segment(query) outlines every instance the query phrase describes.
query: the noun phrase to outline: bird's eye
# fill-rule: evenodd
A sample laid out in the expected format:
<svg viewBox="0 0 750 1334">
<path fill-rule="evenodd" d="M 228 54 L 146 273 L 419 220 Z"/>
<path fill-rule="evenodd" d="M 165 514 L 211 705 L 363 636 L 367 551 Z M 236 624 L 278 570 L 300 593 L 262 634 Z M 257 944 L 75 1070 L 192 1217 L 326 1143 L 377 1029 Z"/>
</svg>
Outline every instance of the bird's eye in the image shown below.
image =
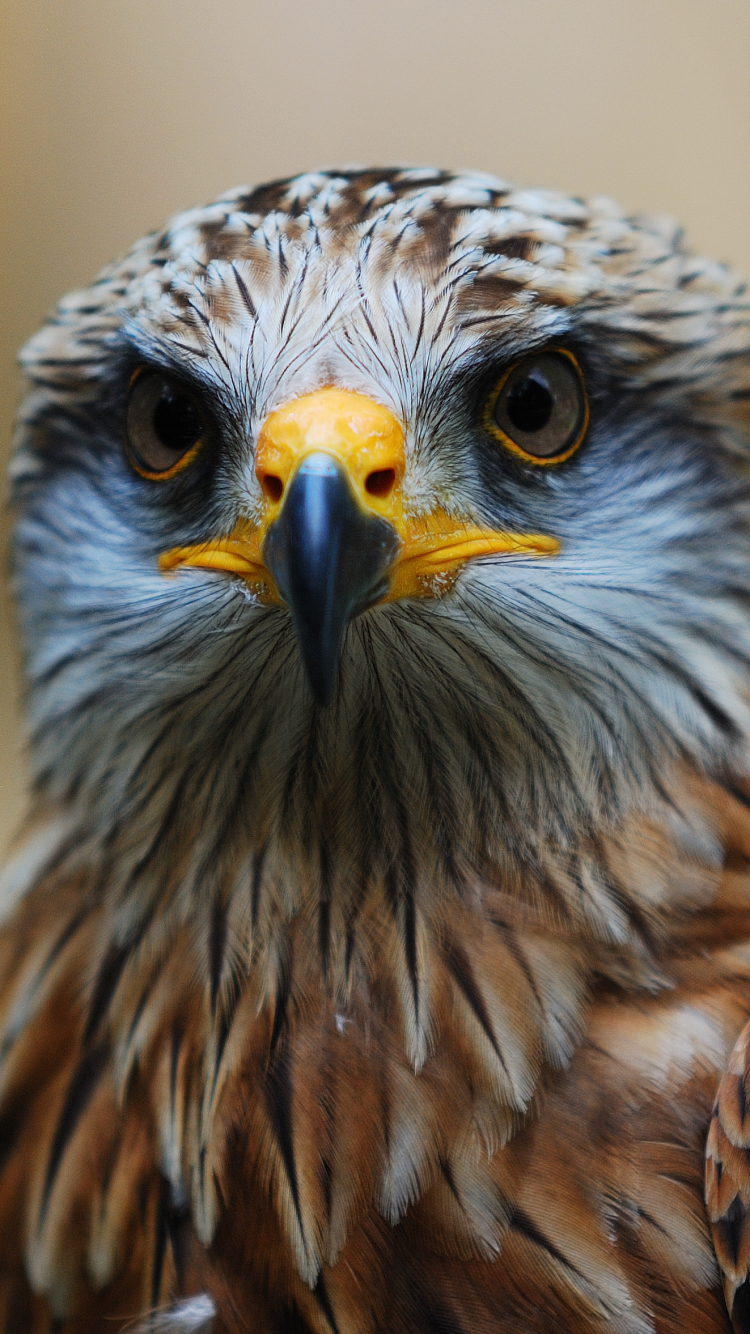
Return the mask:
<svg viewBox="0 0 750 1334">
<path fill-rule="evenodd" d="M 169 478 L 192 461 L 206 434 L 206 421 L 194 397 L 184 388 L 160 372 L 144 369 L 136 373 L 131 384 L 126 413 L 126 440 L 128 457 L 135 470 L 143 477 L 162 480 Z"/>
<path fill-rule="evenodd" d="M 574 356 L 563 348 L 528 355 L 507 370 L 490 396 L 485 410 L 485 423 L 490 432 L 512 452 L 535 464 L 550 464 L 564 461 L 578 448 L 585 434 L 588 423 L 588 402 L 581 371 Z"/>
</svg>

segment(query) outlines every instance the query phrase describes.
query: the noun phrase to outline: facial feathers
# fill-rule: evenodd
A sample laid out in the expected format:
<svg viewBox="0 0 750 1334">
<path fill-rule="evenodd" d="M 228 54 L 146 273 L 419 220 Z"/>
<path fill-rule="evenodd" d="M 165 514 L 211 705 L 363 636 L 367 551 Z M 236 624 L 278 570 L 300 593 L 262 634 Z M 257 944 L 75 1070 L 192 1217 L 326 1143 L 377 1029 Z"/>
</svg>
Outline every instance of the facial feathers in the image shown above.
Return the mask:
<svg viewBox="0 0 750 1334">
<path fill-rule="evenodd" d="M 748 797 L 750 301 L 736 275 L 690 254 L 672 223 L 484 177 L 421 169 L 321 172 L 232 193 L 172 220 L 67 299 L 22 354 L 31 389 L 21 409 L 14 466 L 14 575 L 25 657 L 35 823 L 9 877 L 0 982 L 0 1109 L 31 1108 L 0 1182 L 0 1214 L 29 1220 L 5 1249 L 14 1311 L 45 1302 L 66 1331 L 92 1320 L 155 1312 L 149 1328 L 277 1331 L 587 1331 L 628 1334 L 728 1328 L 701 1196 L 702 1142 L 719 1074 L 749 1007 Z M 320 686 L 304 634 L 338 598 L 341 631 L 324 639 L 330 672 Z M 341 442 L 324 436 L 335 407 Z"/>
</svg>

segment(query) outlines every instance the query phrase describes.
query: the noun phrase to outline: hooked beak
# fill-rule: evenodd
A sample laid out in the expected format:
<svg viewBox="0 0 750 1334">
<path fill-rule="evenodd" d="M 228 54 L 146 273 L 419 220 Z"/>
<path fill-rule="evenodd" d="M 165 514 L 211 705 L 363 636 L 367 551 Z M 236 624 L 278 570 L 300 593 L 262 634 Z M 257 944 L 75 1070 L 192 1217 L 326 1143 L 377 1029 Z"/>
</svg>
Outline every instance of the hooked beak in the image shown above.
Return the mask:
<svg viewBox="0 0 750 1334">
<path fill-rule="evenodd" d="M 312 693 L 319 704 L 328 705 L 334 692 L 344 637 L 350 619 L 375 603 L 410 597 L 441 596 L 450 589 L 466 560 L 493 554 L 555 555 L 560 543 L 543 534 L 516 534 L 483 528 L 454 518 L 441 508 L 419 517 L 406 514 L 402 486 L 405 468 L 404 431 L 389 409 L 360 394 L 327 387 L 293 401 L 268 416 L 259 434 L 255 469 L 263 495 L 263 512 L 257 524 L 242 519 L 228 538 L 164 552 L 159 563 L 164 572 L 187 564 L 242 576 L 262 602 L 282 602 L 290 608 L 298 645 Z"/>
<path fill-rule="evenodd" d="M 371 605 L 388 592 L 388 570 L 400 546 L 395 529 L 387 520 L 359 507 L 342 464 L 328 453 L 316 452 L 305 456 L 291 483 L 279 517 L 270 525 L 263 546 L 263 557 L 281 596 L 291 611 L 299 648 L 314 696 L 322 704 L 328 704 L 333 694 L 345 631 L 351 616 Z"/>
</svg>

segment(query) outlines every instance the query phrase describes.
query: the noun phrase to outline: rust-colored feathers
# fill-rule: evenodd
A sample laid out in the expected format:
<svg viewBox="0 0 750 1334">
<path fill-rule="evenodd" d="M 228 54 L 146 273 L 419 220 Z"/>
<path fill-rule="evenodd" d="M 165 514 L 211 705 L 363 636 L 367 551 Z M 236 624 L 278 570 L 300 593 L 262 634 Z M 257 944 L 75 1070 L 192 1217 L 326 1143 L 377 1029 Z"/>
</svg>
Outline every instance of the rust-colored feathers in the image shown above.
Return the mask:
<svg viewBox="0 0 750 1334">
<path fill-rule="evenodd" d="M 5 1329 L 84 1331 L 124 1327 L 141 1311 L 169 1309 L 192 1297 L 199 1316 L 216 1308 L 215 1330 L 430 1330 L 559 1329 L 631 1333 L 726 1330 L 727 1319 L 703 1203 L 703 1143 L 717 1080 L 750 1003 L 750 871 L 750 811 L 718 793 L 733 818 L 723 875 L 694 865 L 684 868 L 712 899 L 676 929 L 660 983 L 630 995 L 600 978 L 588 953 L 491 892 L 429 933 L 422 967 L 431 974 L 431 1030 L 419 1068 L 405 1056 L 403 1037 L 414 1010 L 397 992 L 389 934 L 356 947 L 349 990 L 335 996 L 311 967 L 303 922 L 286 931 L 275 992 L 264 998 L 250 975 L 223 989 L 200 975 L 199 932 L 189 929 L 150 949 L 109 950 L 93 968 L 105 923 L 80 886 L 43 883 L 21 904 L 3 940 L 3 1158 L 0 1194 Z M 740 1039 L 724 1078 L 709 1139 L 709 1204 L 719 1260 L 732 1286 L 743 1282 L 742 1226 L 747 1172 L 743 1135 L 744 1044 Z M 699 945 L 702 922 L 709 939 L 723 913 L 722 939 Z"/>
<path fill-rule="evenodd" d="M 23 354 L 33 389 L 22 407 L 14 470 L 16 587 L 25 655 L 34 808 L 0 891 L 0 1334 L 619 1334 L 723 1334 L 750 1329 L 750 1036 L 750 487 L 747 481 L 750 311 L 744 286 L 723 268 L 691 257 L 670 223 L 486 178 L 424 169 L 352 170 L 243 189 L 174 219 L 61 307 Z M 415 533 L 437 563 L 386 602 L 392 572 Z M 387 422 L 388 466 L 374 466 L 356 421 Z M 332 401 L 354 406 L 345 458 L 325 423 Z M 261 470 L 255 448 L 273 412 L 287 452 L 276 476 L 270 440 Z M 319 434 L 301 439 L 288 405 L 309 397 Z M 335 605 L 340 633 L 325 640 L 317 610 Z"/>
</svg>

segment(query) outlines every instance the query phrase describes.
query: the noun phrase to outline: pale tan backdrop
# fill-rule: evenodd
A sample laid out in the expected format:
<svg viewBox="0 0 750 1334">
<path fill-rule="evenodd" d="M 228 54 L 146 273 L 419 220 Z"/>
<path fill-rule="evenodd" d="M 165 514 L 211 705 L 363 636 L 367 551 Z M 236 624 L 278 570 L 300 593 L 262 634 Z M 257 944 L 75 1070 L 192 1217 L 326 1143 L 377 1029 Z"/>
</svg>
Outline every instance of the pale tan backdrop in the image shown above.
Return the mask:
<svg viewBox="0 0 750 1334">
<path fill-rule="evenodd" d="M 617 196 L 629 209 L 674 213 L 682 220 L 695 247 L 750 271 L 750 0 L 330 0 L 0 0 L 2 279 L 0 283 L 0 429 L 5 450 L 17 391 L 13 353 L 64 290 L 87 282 L 103 263 L 173 211 L 208 199 L 229 186 L 330 164 L 403 162 L 475 167 L 528 183 Z M 0 846 L 22 812 L 22 768 L 15 700 L 17 675 L 6 611 L 0 678 Z"/>
</svg>

